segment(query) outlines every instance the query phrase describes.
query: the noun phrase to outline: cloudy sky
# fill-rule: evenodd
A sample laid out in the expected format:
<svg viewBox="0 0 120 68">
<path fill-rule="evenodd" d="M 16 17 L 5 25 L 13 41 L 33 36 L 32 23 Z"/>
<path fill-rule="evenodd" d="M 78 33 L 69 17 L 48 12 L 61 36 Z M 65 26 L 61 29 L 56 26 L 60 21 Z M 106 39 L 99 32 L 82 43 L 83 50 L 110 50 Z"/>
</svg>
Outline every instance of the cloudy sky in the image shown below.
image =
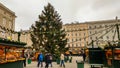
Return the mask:
<svg viewBox="0 0 120 68">
<path fill-rule="evenodd" d="M 43 10 L 43 7 L 47 5 L 49 1 L 54 7 L 57 12 L 58 10 L 58 12 L 61 16 L 62 20 L 64 24 L 74 22 L 76 21 L 81 22 L 90 21 L 103 20 L 114 19 L 117 15 L 119 19 L 120 15 L 120 0 L 0 0 L 0 2 L 14 12 L 15 12 L 15 13 L 17 17 L 15 23 L 15 30 L 17 30 L 17 31 L 21 29 L 24 30 L 26 30 L 30 28 L 31 24 L 34 24 L 38 19 L 38 15 L 40 15 L 42 10 Z"/>
</svg>

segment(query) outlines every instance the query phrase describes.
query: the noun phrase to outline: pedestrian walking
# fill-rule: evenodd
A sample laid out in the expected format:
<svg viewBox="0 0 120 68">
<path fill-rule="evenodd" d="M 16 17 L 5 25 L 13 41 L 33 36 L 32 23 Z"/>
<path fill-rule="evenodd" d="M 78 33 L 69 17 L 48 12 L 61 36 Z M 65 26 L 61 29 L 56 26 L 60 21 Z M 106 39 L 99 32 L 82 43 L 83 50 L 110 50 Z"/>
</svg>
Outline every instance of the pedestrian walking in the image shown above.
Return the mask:
<svg viewBox="0 0 120 68">
<path fill-rule="evenodd" d="M 24 51 L 24 49 L 22 53 L 23 58 L 26 58 L 23 60 L 23 64 L 25 68 L 26 66 L 26 61 L 27 55 Z"/>
<path fill-rule="evenodd" d="M 39 67 L 40 63 L 42 68 L 43 66 L 43 56 L 42 51 L 38 56 L 38 62 L 37 67 Z"/>
<path fill-rule="evenodd" d="M 83 52 L 83 60 L 85 63 L 86 56 L 85 52 Z"/>
<path fill-rule="evenodd" d="M 63 67 L 65 67 L 64 60 L 64 54 L 61 53 L 60 59 L 61 61 L 60 67 L 62 67 L 63 64 Z"/>
<path fill-rule="evenodd" d="M 52 61 L 53 57 L 52 59 L 52 54 L 49 54 L 49 61 L 51 62 L 49 62 L 52 68 Z"/>
<path fill-rule="evenodd" d="M 45 65 L 46 63 L 45 68 L 48 68 L 48 66 L 50 62 L 49 58 L 49 54 L 47 53 L 46 52 L 45 59 Z"/>
</svg>

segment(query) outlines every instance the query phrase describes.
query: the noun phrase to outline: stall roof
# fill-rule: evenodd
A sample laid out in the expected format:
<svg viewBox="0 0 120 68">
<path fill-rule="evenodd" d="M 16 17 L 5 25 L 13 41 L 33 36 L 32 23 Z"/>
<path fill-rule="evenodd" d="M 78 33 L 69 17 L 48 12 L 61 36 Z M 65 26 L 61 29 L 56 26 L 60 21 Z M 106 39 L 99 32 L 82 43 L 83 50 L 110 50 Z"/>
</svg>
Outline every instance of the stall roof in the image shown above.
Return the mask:
<svg viewBox="0 0 120 68">
<path fill-rule="evenodd" d="M 1 43 L 0 41 L 0 46 L 4 46 L 9 47 L 9 46 L 18 47 L 24 47 L 25 45 L 14 44 L 8 43 Z"/>
</svg>

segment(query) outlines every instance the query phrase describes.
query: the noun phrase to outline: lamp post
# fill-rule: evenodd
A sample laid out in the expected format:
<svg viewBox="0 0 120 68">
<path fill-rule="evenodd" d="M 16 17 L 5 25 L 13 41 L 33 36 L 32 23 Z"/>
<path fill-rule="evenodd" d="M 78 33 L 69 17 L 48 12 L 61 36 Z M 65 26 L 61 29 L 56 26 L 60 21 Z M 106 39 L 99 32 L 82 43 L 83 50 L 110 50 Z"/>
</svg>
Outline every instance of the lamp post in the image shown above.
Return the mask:
<svg viewBox="0 0 120 68">
<path fill-rule="evenodd" d="M 20 43 L 20 40 L 21 32 L 17 32 L 18 36 L 18 40 Z"/>
</svg>

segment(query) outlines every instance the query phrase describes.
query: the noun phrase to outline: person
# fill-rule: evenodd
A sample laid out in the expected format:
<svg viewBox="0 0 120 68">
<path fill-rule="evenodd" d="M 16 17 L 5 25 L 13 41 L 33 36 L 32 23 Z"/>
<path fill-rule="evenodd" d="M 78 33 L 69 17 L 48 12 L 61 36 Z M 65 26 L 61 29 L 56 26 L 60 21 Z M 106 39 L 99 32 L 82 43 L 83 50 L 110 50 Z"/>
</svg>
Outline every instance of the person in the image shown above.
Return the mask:
<svg viewBox="0 0 120 68">
<path fill-rule="evenodd" d="M 45 65 L 46 63 L 45 68 L 49 68 L 48 67 L 50 61 L 49 60 L 49 55 L 50 54 L 46 53 L 45 58 Z"/>
<path fill-rule="evenodd" d="M 85 63 L 86 56 L 85 52 L 83 52 L 83 60 Z"/>
<path fill-rule="evenodd" d="M 26 66 L 26 61 L 27 55 L 24 51 L 24 49 L 22 53 L 23 58 L 26 58 L 23 60 L 23 64 L 25 68 Z"/>
<path fill-rule="evenodd" d="M 37 67 L 39 67 L 40 63 L 42 68 L 43 66 L 43 56 L 42 51 L 38 56 L 38 62 Z"/>
<path fill-rule="evenodd" d="M 60 66 L 61 68 L 63 64 L 63 67 L 65 67 L 64 60 L 64 54 L 62 52 L 60 58 L 61 62 Z"/>
<path fill-rule="evenodd" d="M 49 59 L 51 67 L 52 67 L 52 59 L 53 59 L 51 54 L 49 54 Z"/>
<path fill-rule="evenodd" d="M 69 62 L 72 62 L 72 56 L 69 57 Z"/>
</svg>

